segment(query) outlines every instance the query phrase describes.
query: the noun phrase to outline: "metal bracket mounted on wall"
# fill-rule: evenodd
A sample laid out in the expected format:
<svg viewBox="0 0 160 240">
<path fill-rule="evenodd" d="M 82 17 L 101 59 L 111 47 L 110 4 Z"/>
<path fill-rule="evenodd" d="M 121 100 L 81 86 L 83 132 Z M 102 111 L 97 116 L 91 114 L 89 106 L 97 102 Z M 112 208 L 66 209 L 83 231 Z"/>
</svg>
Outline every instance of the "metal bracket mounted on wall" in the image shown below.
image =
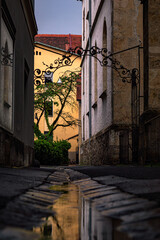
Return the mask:
<svg viewBox="0 0 160 240">
<path fill-rule="evenodd" d="M 89 49 L 84 49 L 81 47 L 77 47 L 73 49 L 71 47 L 65 55 L 62 55 L 62 58 L 59 58 L 49 65 L 48 65 L 43 62 L 43 63 L 46 67 L 47 68 L 43 71 L 40 69 L 35 69 L 34 74 L 34 81 L 35 85 L 40 85 L 40 84 L 45 82 L 44 75 L 44 74 L 48 74 L 49 76 L 52 72 L 54 74 L 58 69 L 64 67 L 71 66 L 78 57 L 81 57 L 85 55 L 87 56 L 91 56 L 97 59 L 97 60 L 103 68 L 104 67 L 109 67 L 115 70 L 124 83 L 132 83 L 132 74 L 134 69 L 134 75 L 136 78 L 136 83 L 140 82 L 139 81 L 139 70 L 136 68 L 130 70 L 125 67 L 115 58 L 114 59 L 114 55 L 136 48 L 140 47 L 142 45 L 138 45 L 131 48 L 120 51 L 121 52 L 112 53 L 105 48 L 99 48 L 95 46 L 94 46 Z M 71 59 L 74 55 L 75 57 L 76 58 L 72 59 Z"/>
<path fill-rule="evenodd" d="M 76 54 L 81 57 L 86 55 L 87 56 L 91 56 L 97 59 L 97 60 L 103 68 L 104 67 L 109 67 L 113 69 L 117 72 L 119 76 L 122 80 L 122 82 L 131 83 L 132 81 L 132 74 L 133 70 L 136 77 L 136 83 L 140 82 L 139 81 L 139 70 L 136 68 L 130 70 L 125 67 L 115 58 L 114 59 L 114 55 L 127 51 L 132 49 L 137 48 L 141 46 L 141 43 L 140 45 L 120 51 L 121 52 L 112 53 L 105 48 L 100 48 L 96 46 L 94 46 L 89 49 L 84 49 L 80 47 L 77 47 L 73 49 L 69 49 L 70 54 Z"/>
<path fill-rule="evenodd" d="M 8 45 L 6 41 L 5 47 L 2 47 L 1 50 L 1 64 L 5 66 L 11 66 L 12 68 L 13 64 L 13 53 L 9 53 Z"/>
</svg>

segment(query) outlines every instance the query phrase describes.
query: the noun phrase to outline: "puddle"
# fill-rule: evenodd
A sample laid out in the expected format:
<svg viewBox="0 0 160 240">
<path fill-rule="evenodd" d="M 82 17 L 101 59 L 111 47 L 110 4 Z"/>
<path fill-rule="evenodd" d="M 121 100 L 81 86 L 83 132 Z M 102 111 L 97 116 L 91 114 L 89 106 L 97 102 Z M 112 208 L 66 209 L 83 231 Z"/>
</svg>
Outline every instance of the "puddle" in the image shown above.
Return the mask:
<svg viewBox="0 0 160 240">
<path fill-rule="evenodd" d="M 35 228 L 34 231 L 41 234 L 41 236 L 38 240 L 80 240 L 80 222 L 79 215 L 80 217 L 80 212 L 79 193 L 78 189 L 75 185 L 69 184 L 71 185 L 57 186 L 57 185 L 52 187 L 52 190 L 58 191 L 63 193 L 59 199 L 57 200 L 53 206 L 53 210 L 55 211 L 55 215 L 46 219 L 46 221 L 44 225 L 38 228 Z"/>
<path fill-rule="evenodd" d="M 114 219 L 108 218 L 103 217 L 93 206 L 92 208 L 91 202 L 81 197 L 80 193 L 77 187 L 72 184 L 61 186 L 53 186 L 51 189 L 62 193 L 61 197 L 57 200 L 53 206 L 53 210 L 55 211 L 55 215 L 47 218 L 43 226 L 34 229 L 34 232 L 38 233 L 42 236 L 37 240 L 107 240 L 128 240 L 127 236 L 117 230 L 117 228 L 120 224 L 120 221 Z"/>
</svg>

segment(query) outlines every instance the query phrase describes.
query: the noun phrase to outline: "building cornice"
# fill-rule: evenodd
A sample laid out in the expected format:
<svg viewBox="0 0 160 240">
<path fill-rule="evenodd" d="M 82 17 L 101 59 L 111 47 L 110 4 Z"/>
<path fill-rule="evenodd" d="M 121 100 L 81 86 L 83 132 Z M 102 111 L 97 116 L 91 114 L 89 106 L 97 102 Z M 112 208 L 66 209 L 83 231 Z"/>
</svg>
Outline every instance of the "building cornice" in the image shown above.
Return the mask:
<svg viewBox="0 0 160 240">
<path fill-rule="evenodd" d="M 21 2 L 22 6 L 26 21 L 32 41 L 34 42 L 34 37 L 37 33 L 38 30 L 35 17 L 33 7 L 33 5 L 30 0 L 21 0 Z"/>
</svg>

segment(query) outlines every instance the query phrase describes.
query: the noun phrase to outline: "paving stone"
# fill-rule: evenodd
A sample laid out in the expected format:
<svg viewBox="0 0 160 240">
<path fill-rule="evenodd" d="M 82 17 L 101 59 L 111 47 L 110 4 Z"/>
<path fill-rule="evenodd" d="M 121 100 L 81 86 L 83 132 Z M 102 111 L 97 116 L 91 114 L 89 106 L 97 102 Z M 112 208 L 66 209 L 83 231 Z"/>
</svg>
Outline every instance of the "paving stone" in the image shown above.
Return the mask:
<svg viewBox="0 0 160 240">
<path fill-rule="evenodd" d="M 28 199 L 27 198 L 33 200 L 45 203 L 47 205 L 48 204 L 49 205 L 53 204 L 53 199 L 51 200 L 50 198 L 50 200 L 46 198 L 45 200 L 45 197 L 43 197 L 31 195 L 27 193 L 22 197 L 25 197 L 22 199 L 26 199 L 25 198 Z"/>
<path fill-rule="evenodd" d="M 130 179 L 122 177 L 111 175 L 109 176 L 105 176 L 93 178 L 93 180 L 94 180 L 102 184 L 104 184 L 108 186 L 109 185 L 115 185 L 115 186 L 120 183 L 127 183 L 127 182 L 129 183 L 135 180 L 131 179 Z"/>
<path fill-rule="evenodd" d="M 31 191 L 29 191 L 25 194 L 33 197 L 36 197 L 47 200 L 51 200 L 51 201 L 56 197 L 57 199 L 57 194 L 55 193 L 42 192 L 33 190 Z"/>
<path fill-rule="evenodd" d="M 104 188 L 92 189 L 93 190 L 88 189 L 88 191 L 86 191 L 83 193 L 84 195 L 85 196 L 102 193 L 107 192 L 110 194 L 120 193 L 120 192 L 117 188 L 113 187 L 108 187 L 110 188 L 106 187 L 102 187 Z"/>
<path fill-rule="evenodd" d="M 73 181 L 84 179 L 87 179 L 88 177 L 88 175 L 86 175 L 77 171 L 76 171 L 69 169 L 66 168 L 65 170 L 69 176 L 69 178 L 72 182 Z"/>
<path fill-rule="evenodd" d="M 91 187 L 85 186 L 81 187 L 81 191 L 84 192 L 85 192 L 98 189 L 103 188 L 105 187 L 102 185 L 96 184 L 98 185 L 89 186 Z"/>
<path fill-rule="evenodd" d="M 109 195 L 109 196 L 118 195 L 114 192 L 119 190 L 107 190 L 107 189 L 100 192 L 97 192 L 89 194 L 84 195 L 84 198 L 89 200 L 93 200 L 92 201 L 97 198 L 101 198 L 101 197 Z"/>
<path fill-rule="evenodd" d="M 92 179 L 88 177 L 88 178 L 76 180 L 72 181 L 73 183 L 78 185 L 89 181 L 90 180 Z"/>
<path fill-rule="evenodd" d="M 92 186 L 97 186 L 97 182 L 92 180 L 88 180 L 88 181 L 83 182 L 79 184 L 80 188 L 82 188 L 87 186 L 88 188 Z"/>
<path fill-rule="evenodd" d="M 146 202 L 133 204 L 133 205 L 121 207 L 115 208 L 110 209 L 102 211 L 101 213 L 103 216 L 116 217 L 120 218 L 122 216 L 130 215 L 130 214 L 139 212 L 140 211 L 144 211 L 144 210 L 148 211 L 148 209 L 152 209 L 156 207 L 158 205 L 154 202 L 150 202 L 148 201 Z"/>
<path fill-rule="evenodd" d="M 152 179 L 148 180 L 137 180 L 125 182 L 125 183 L 123 182 L 116 184 L 120 189 L 126 192 L 132 193 L 135 194 L 143 194 L 160 192 L 160 181 L 159 179 L 155 179 L 151 180 Z"/>
<path fill-rule="evenodd" d="M 47 196 L 52 196 L 53 198 L 54 195 L 57 196 L 57 194 L 61 194 L 57 192 L 58 191 L 52 190 L 52 186 L 54 185 L 49 185 L 51 186 L 47 186 L 46 188 L 38 188 L 40 187 L 29 190 L 30 192 L 34 191 L 32 192 L 36 191 L 38 193 L 42 193 L 46 195 Z"/>
<path fill-rule="evenodd" d="M 154 240 L 158 239 L 160 236 L 160 218 L 158 222 L 158 218 L 153 225 L 153 221 L 151 224 L 152 218 L 150 222 L 144 221 L 143 221 L 140 223 L 131 223 L 127 224 L 123 223 L 118 228 L 119 231 L 125 232 L 129 235 L 131 239 L 137 239 Z M 155 225 L 156 222 L 156 227 Z"/>
<path fill-rule="evenodd" d="M 146 210 L 135 213 L 133 213 L 129 215 L 125 215 L 120 217 L 120 219 L 124 221 L 124 222 L 131 223 L 140 221 L 149 220 L 154 218 L 158 218 L 156 219 L 160 218 L 160 208 L 155 208 L 157 209 L 154 209 L 146 211 L 144 211 Z"/>
<path fill-rule="evenodd" d="M 134 195 L 129 194 L 121 192 L 118 190 L 118 193 L 110 194 L 105 194 L 103 197 L 103 193 L 101 197 L 100 195 L 99 198 L 100 200 L 108 202 L 114 202 L 118 201 L 125 200 L 129 199 L 134 198 Z M 98 198 L 96 199 L 95 200 L 96 201 Z M 92 200 L 94 201 L 94 199 Z"/>
<path fill-rule="evenodd" d="M 45 206 L 43 207 L 50 205 L 48 206 L 52 205 L 48 202 L 46 201 L 40 201 L 40 199 L 31 198 L 31 197 L 22 196 L 21 195 L 20 200 L 25 202 L 29 204 L 35 204 L 33 203 L 40 205 L 41 206 Z"/>
<path fill-rule="evenodd" d="M 39 239 L 39 235 L 30 231 L 25 230 L 17 228 L 9 227 L 7 227 L 0 231 L 0 239 L 7 240 L 29 240 L 29 239 L 33 240 L 37 240 Z"/>
<path fill-rule="evenodd" d="M 143 203 L 147 202 L 149 200 L 138 198 L 133 198 L 124 200 L 123 198 L 123 200 L 113 201 L 109 202 L 105 200 L 105 196 L 102 200 L 101 198 L 93 202 L 93 206 L 97 208 L 100 212 L 101 211 L 114 208 L 125 206 L 129 206 L 134 204 Z"/>
</svg>

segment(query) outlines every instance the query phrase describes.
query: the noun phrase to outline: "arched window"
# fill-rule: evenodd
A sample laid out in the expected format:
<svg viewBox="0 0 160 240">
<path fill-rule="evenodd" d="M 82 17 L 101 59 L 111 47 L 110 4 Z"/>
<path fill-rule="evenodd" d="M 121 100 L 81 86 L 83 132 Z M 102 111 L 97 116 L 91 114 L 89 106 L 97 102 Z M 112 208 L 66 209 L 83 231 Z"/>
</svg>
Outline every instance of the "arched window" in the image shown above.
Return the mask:
<svg viewBox="0 0 160 240">
<path fill-rule="evenodd" d="M 83 42 L 85 39 L 85 7 L 83 10 Z"/>
<path fill-rule="evenodd" d="M 4 64 L 4 102 L 5 106 L 6 106 L 10 107 L 9 94 L 9 89 L 10 73 L 10 69 L 11 67 L 6 64 L 5 66 Z M 8 43 L 6 39 L 5 45 L 5 49 L 6 55 L 9 55 Z"/>
<path fill-rule="evenodd" d="M 97 101 L 97 55 L 96 53 L 94 60 L 94 99 L 96 103 Z M 97 43 L 95 41 L 95 47 L 97 47 Z"/>
<path fill-rule="evenodd" d="M 9 130 L 11 130 L 13 126 L 12 124 L 13 116 L 13 66 L 13 55 L 14 51 L 13 46 L 13 41 L 11 33 L 8 28 L 6 22 L 2 17 L 1 20 L 1 52 L 2 56 L 1 57 L 1 74 L 0 89 L 1 107 L 0 120 L 3 125 Z"/>
<path fill-rule="evenodd" d="M 102 43 L 104 49 L 105 47 L 107 50 L 107 29 L 106 20 L 104 20 L 103 29 L 103 45 Z M 107 67 L 103 67 L 103 92 L 107 90 Z"/>
</svg>

